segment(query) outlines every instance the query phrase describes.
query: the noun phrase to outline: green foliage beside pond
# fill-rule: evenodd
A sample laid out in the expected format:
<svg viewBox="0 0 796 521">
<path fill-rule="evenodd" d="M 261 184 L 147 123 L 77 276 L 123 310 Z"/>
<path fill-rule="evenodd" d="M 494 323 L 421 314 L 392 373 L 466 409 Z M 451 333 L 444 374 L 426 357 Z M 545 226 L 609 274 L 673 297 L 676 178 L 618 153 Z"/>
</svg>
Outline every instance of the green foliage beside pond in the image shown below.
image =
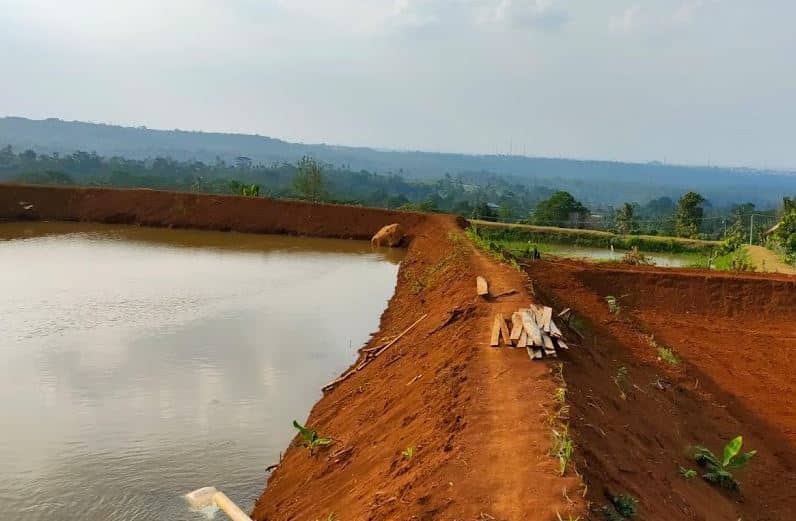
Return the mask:
<svg viewBox="0 0 796 521">
<path fill-rule="evenodd" d="M 702 253 L 715 249 L 720 244 L 703 241 L 686 241 L 673 237 L 640 236 L 636 235 L 620 235 L 607 232 L 597 232 L 589 230 L 582 231 L 567 229 L 543 229 L 517 226 L 513 227 L 479 226 L 478 233 L 485 239 L 502 244 L 506 247 L 512 244 L 511 249 L 515 249 L 518 242 L 525 245 L 534 243 L 549 244 L 564 244 L 582 247 L 609 248 L 613 245 L 615 249 L 629 250 L 635 247 L 644 252 L 683 253 L 693 252 Z"/>
</svg>

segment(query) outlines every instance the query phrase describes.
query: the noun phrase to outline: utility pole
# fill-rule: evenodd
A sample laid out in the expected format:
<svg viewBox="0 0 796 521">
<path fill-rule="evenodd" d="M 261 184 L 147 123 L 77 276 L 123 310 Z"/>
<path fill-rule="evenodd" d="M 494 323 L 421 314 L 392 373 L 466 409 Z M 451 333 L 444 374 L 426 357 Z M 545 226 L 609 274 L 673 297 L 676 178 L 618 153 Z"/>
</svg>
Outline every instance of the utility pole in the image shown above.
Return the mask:
<svg viewBox="0 0 796 521">
<path fill-rule="evenodd" d="M 754 213 L 752 213 L 750 217 L 750 231 L 749 244 L 752 245 L 753 243 L 753 227 L 754 217 Z"/>
</svg>

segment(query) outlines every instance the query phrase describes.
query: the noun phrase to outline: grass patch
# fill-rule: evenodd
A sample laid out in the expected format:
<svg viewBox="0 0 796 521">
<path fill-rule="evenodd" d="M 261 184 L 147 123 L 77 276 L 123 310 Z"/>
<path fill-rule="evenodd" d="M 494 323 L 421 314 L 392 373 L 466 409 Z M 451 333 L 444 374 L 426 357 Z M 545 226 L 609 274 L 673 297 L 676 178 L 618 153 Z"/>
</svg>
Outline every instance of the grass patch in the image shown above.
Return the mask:
<svg viewBox="0 0 796 521">
<path fill-rule="evenodd" d="M 672 366 L 676 366 L 680 364 L 681 360 L 677 354 L 675 353 L 673 349 L 656 341 L 653 335 L 649 335 L 647 338 L 648 343 L 656 350 L 659 359 Z"/>
<path fill-rule="evenodd" d="M 452 268 L 463 264 L 464 258 L 467 253 L 467 246 L 463 235 L 455 232 L 449 232 L 448 239 L 452 246 L 446 255 L 435 263 L 426 267 L 420 275 L 407 275 L 412 278 L 410 288 L 412 293 L 416 295 L 425 289 L 434 287 L 440 278 Z"/>
<path fill-rule="evenodd" d="M 500 262 L 507 263 L 520 272 L 521 268 L 513 255 L 509 252 L 499 243 L 491 240 L 487 237 L 483 236 L 479 228 L 474 225 L 470 225 L 465 231 L 466 236 L 482 251 L 496 260 Z"/>
<path fill-rule="evenodd" d="M 605 505 L 600 510 L 607 521 L 620 521 L 634 518 L 637 512 L 638 501 L 634 496 L 627 494 L 621 494 L 610 498 L 611 502 L 610 505 Z"/>
<path fill-rule="evenodd" d="M 556 410 L 548 416 L 548 422 L 551 426 L 552 446 L 551 445 L 550 455 L 558 460 L 560 476 L 564 476 L 571 465 L 574 456 L 575 444 L 571 437 L 569 427 L 569 406 L 566 402 L 566 392 L 567 386 L 563 374 L 563 363 L 558 363 L 555 370 L 554 379 L 558 385 L 554 393 L 554 399 L 557 404 Z"/>
</svg>

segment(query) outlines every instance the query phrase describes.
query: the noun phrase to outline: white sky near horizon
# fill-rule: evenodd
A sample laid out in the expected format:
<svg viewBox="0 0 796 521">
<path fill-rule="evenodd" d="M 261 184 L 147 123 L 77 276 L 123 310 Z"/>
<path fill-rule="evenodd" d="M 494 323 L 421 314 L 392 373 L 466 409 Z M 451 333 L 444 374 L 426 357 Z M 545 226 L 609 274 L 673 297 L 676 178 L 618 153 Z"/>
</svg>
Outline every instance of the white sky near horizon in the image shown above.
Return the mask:
<svg viewBox="0 0 796 521">
<path fill-rule="evenodd" d="M 471 153 L 513 153 L 540 156 L 796 168 L 796 149 L 792 139 L 796 117 L 796 1 L 687 0 L 217 0 L 0 0 L 0 115 L 81 120 L 158 128 L 256 133 L 293 141 Z"/>
</svg>

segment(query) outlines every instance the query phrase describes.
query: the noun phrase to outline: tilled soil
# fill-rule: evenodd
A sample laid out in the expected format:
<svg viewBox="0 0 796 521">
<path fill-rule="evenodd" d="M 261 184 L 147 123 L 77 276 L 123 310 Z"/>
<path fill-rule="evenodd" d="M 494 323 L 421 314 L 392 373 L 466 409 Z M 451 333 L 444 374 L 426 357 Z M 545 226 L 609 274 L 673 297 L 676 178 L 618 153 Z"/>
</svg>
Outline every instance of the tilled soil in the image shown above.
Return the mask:
<svg viewBox="0 0 796 521">
<path fill-rule="evenodd" d="M 796 476 L 796 413 L 794 409 L 796 358 L 796 281 L 795 277 L 724 274 L 686 270 L 669 270 L 599 266 L 567 261 L 529 263 L 527 271 L 547 301 L 576 309 L 577 323 L 584 335 L 581 345 L 564 356 L 579 472 L 583 474 L 593 509 L 608 503 L 605 497 L 628 492 L 640 500 L 639 518 L 650 520 L 796 520 L 796 496 L 792 485 Z M 724 443 L 740 433 L 744 436 L 745 449 L 759 451 L 750 464 L 735 474 L 741 485 L 740 493 L 721 490 L 698 478 L 685 480 L 679 467 L 700 469 L 686 457 L 687 447 L 702 443 L 720 455 Z M 659 357 L 657 347 L 670 347 L 682 362 L 673 366 Z M 605 296 L 619 297 L 620 313 L 610 313 Z"/>
</svg>

